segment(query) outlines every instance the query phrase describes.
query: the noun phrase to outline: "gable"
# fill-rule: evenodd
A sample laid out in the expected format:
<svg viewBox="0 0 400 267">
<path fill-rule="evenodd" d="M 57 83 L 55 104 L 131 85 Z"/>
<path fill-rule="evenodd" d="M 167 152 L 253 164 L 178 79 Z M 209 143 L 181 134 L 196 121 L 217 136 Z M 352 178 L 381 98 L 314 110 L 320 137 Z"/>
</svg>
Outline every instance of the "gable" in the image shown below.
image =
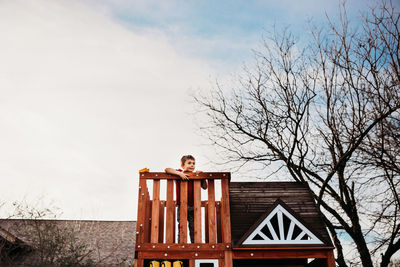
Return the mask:
<svg viewBox="0 0 400 267">
<path fill-rule="evenodd" d="M 274 232 L 278 236 L 273 243 L 257 242 L 260 244 L 247 245 L 243 243 L 277 206 L 278 198 L 282 207 L 287 211 L 308 230 L 322 242 L 318 244 L 309 244 L 313 242 L 306 242 L 300 241 L 306 244 L 297 244 L 300 246 L 332 246 L 332 242 L 312 194 L 307 184 L 296 182 L 231 182 L 229 186 L 229 190 L 231 218 L 231 232 L 233 247 L 269 247 L 286 246 L 287 242 L 279 242 L 280 236 L 280 231 L 278 227 Z M 303 229 L 294 223 L 292 237 L 288 239 L 288 231 L 292 218 L 281 210 L 284 223 L 284 239 L 295 240 Z M 269 240 L 274 240 L 271 231 L 265 234 Z M 271 219 L 273 223 L 280 220 L 277 215 L 274 219 L 272 215 Z M 254 239 L 267 240 L 262 236 L 258 236 Z M 312 236 L 308 235 L 307 240 L 316 240 Z M 303 236 L 299 240 L 307 238 Z M 289 246 L 298 246 L 293 244 Z"/>
<path fill-rule="evenodd" d="M 293 214 L 286 209 L 282 204 L 281 201 L 278 201 L 272 211 L 266 214 L 267 216 L 256 226 L 254 230 L 245 234 L 243 245 L 264 245 L 285 244 L 289 245 L 308 244 L 322 244 L 324 243 L 301 222 L 297 219 L 298 215 Z"/>
</svg>

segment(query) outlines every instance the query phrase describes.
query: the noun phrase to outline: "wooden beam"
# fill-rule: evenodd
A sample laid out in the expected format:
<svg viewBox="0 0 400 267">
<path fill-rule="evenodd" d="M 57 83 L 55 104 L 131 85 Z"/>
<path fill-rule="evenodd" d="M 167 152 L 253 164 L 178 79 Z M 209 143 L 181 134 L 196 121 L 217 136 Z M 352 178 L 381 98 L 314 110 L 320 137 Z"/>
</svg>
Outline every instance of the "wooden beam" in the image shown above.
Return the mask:
<svg viewBox="0 0 400 267">
<path fill-rule="evenodd" d="M 194 243 L 184 244 L 173 243 L 169 244 L 165 243 L 162 244 L 158 243 L 147 243 L 139 245 L 136 245 L 135 251 L 139 252 L 142 251 L 180 251 L 184 252 L 191 251 L 220 251 L 231 250 L 225 247 L 231 245 L 229 244 L 225 244 L 221 243 L 217 244 L 208 244 L 204 243 L 198 244 Z"/>
<path fill-rule="evenodd" d="M 174 181 L 172 180 L 168 180 L 167 183 L 167 200 L 166 204 L 167 208 L 166 209 L 166 243 L 173 243 L 174 237 L 174 233 L 173 229 L 174 225 L 174 214 L 175 210 L 174 206 L 173 193 L 174 186 L 173 185 Z"/>
<path fill-rule="evenodd" d="M 225 258 L 224 256 L 224 267 L 233 267 L 233 264 L 232 251 L 225 251 L 224 254 Z"/>
<path fill-rule="evenodd" d="M 335 267 L 336 265 L 333 251 L 332 249 L 329 253 L 328 251 L 328 256 L 326 260 L 327 262 L 326 266 L 329 267 Z"/>
<path fill-rule="evenodd" d="M 163 251 L 165 252 L 158 251 L 154 252 L 150 251 L 144 251 L 139 253 L 139 255 L 145 259 L 213 259 L 224 258 L 224 252 L 218 251 L 213 252 L 209 251 L 190 252 L 172 251 Z"/>
<path fill-rule="evenodd" d="M 197 173 L 189 174 L 189 178 L 190 180 L 205 179 L 220 179 L 218 180 L 230 179 L 230 173 L 228 172 L 203 172 L 201 173 L 195 174 Z M 147 173 L 142 173 L 141 172 L 140 177 L 146 179 L 163 179 L 180 180 L 181 178 L 175 175 L 168 174 L 164 172 L 149 172 Z"/>
<path fill-rule="evenodd" d="M 237 251 L 248 250 L 246 251 L 253 250 L 263 250 L 267 251 L 272 250 L 272 251 L 279 250 L 318 250 L 325 251 L 325 253 L 328 253 L 328 251 L 331 251 L 335 249 L 335 247 L 331 246 L 311 246 L 303 247 L 305 246 L 278 247 L 274 247 L 268 246 L 262 247 L 258 245 L 253 246 L 255 247 L 247 246 L 245 246 L 233 248 Z"/>
<path fill-rule="evenodd" d="M 194 242 L 196 243 L 200 243 L 202 242 L 201 237 L 202 237 L 201 224 L 201 181 L 199 180 L 195 180 L 194 183 Z"/>
<path fill-rule="evenodd" d="M 230 214 L 229 193 L 229 180 L 225 179 L 221 181 L 222 203 L 222 213 L 221 217 L 222 223 L 223 228 L 222 229 L 223 234 L 222 235 L 224 244 L 225 243 L 231 243 L 231 233 L 230 218 Z"/>
<path fill-rule="evenodd" d="M 179 228 L 180 234 L 180 238 L 179 243 L 187 243 L 187 200 L 188 182 L 186 181 L 180 181 L 180 230 Z"/>
<path fill-rule="evenodd" d="M 164 213 L 165 203 L 166 202 L 162 201 L 160 203 L 159 221 L 159 242 L 157 243 L 163 243 L 164 241 Z"/>
<path fill-rule="evenodd" d="M 160 180 L 154 180 L 153 183 L 153 197 L 152 210 L 151 231 L 151 243 L 156 243 L 158 242 L 159 228 L 159 216 L 160 196 Z"/>
<path fill-rule="evenodd" d="M 143 258 L 139 259 L 141 258 L 137 259 L 135 259 L 135 261 L 134 266 L 137 267 L 144 267 L 144 259 Z"/>
<path fill-rule="evenodd" d="M 298 249 L 292 249 L 288 250 L 283 248 L 278 249 L 264 250 L 243 250 L 239 251 L 235 250 L 233 252 L 233 259 L 252 259 L 250 258 L 259 259 L 281 259 L 294 258 L 292 259 L 301 258 L 321 258 L 328 259 L 328 251 L 321 250 L 305 249 L 300 248 Z"/>
<path fill-rule="evenodd" d="M 151 229 L 151 225 L 152 207 L 152 201 L 150 200 L 150 196 L 146 188 L 145 197 L 146 195 L 145 202 L 145 206 L 144 211 L 145 209 L 144 216 L 145 216 L 144 223 L 144 242 L 146 243 L 150 241 Z"/>
<path fill-rule="evenodd" d="M 217 202 L 216 208 L 217 218 L 217 243 L 222 243 L 222 227 L 221 210 L 221 202 Z"/>
<path fill-rule="evenodd" d="M 208 241 L 213 244 L 217 242 L 216 235 L 216 222 L 215 213 L 216 215 L 215 208 L 215 193 L 214 180 L 208 180 Z"/>
<path fill-rule="evenodd" d="M 138 200 L 137 227 L 138 236 L 137 237 L 136 243 L 144 243 L 144 223 L 145 217 L 143 213 L 141 211 L 145 210 L 146 199 L 145 192 L 147 191 L 146 180 L 144 179 L 140 179 L 139 182 Z"/>
</svg>

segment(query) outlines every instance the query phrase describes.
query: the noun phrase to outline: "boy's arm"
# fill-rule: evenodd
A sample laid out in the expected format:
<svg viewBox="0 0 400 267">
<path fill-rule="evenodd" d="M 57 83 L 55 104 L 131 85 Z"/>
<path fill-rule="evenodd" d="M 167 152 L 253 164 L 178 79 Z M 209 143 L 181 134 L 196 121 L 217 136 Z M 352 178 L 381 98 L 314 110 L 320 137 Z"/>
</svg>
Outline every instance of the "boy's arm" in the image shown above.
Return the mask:
<svg viewBox="0 0 400 267">
<path fill-rule="evenodd" d="M 207 180 L 203 179 L 202 181 L 201 179 L 201 185 L 202 189 L 207 189 L 208 185 L 207 184 Z M 198 174 L 202 173 L 202 171 L 196 171 L 196 174 Z"/>
<path fill-rule="evenodd" d="M 208 185 L 207 186 L 207 181 L 205 180 L 201 180 L 201 185 L 202 189 L 207 189 Z"/>
<path fill-rule="evenodd" d="M 186 180 L 188 180 L 188 175 L 187 175 L 184 173 L 176 170 L 172 168 L 166 168 L 165 171 L 166 173 L 174 175 L 181 177 L 181 179 Z"/>
</svg>

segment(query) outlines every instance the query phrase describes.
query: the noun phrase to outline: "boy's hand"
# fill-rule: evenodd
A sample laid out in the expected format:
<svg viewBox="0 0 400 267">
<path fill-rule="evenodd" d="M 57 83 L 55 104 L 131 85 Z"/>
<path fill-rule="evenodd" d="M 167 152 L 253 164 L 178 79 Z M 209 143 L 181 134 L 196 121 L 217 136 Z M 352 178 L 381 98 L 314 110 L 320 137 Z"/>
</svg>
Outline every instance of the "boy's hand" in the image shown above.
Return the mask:
<svg viewBox="0 0 400 267">
<path fill-rule="evenodd" d="M 181 178 L 183 180 L 189 180 L 188 175 L 182 172 L 178 172 L 178 174 Z"/>
<path fill-rule="evenodd" d="M 194 173 L 198 174 L 202 173 L 202 171 L 197 171 Z"/>
</svg>

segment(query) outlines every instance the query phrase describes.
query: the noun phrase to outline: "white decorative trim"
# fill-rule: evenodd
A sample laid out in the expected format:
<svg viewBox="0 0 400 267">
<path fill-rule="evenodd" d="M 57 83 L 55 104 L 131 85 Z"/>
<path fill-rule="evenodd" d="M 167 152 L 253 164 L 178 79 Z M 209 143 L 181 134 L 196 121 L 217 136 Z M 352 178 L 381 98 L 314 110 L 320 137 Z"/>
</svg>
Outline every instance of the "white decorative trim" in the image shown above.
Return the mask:
<svg viewBox="0 0 400 267">
<path fill-rule="evenodd" d="M 195 267 L 200 267 L 200 263 L 211 263 L 215 266 L 213 267 L 218 267 L 218 259 L 195 259 Z"/>
<path fill-rule="evenodd" d="M 301 223 L 290 213 L 282 206 L 279 203 L 272 211 L 257 227 L 245 240 L 242 244 L 245 245 L 253 245 L 276 244 L 324 244 L 316 236 Z M 278 228 L 277 234 L 270 220 L 277 214 Z M 284 216 L 290 220 L 290 226 L 285 237 L 284 221 Z M 269 237 L 261 231 L 266 225 L 268 230 L 271 236 Z M 301 231 L 297 236 L 293 236 L 294 231 L 297 226 Z M 308 239 L 302 239 L 306 235 Z M 257 236 L 259 236 L 259 239 L 253 239 Z"/>
</svg>

